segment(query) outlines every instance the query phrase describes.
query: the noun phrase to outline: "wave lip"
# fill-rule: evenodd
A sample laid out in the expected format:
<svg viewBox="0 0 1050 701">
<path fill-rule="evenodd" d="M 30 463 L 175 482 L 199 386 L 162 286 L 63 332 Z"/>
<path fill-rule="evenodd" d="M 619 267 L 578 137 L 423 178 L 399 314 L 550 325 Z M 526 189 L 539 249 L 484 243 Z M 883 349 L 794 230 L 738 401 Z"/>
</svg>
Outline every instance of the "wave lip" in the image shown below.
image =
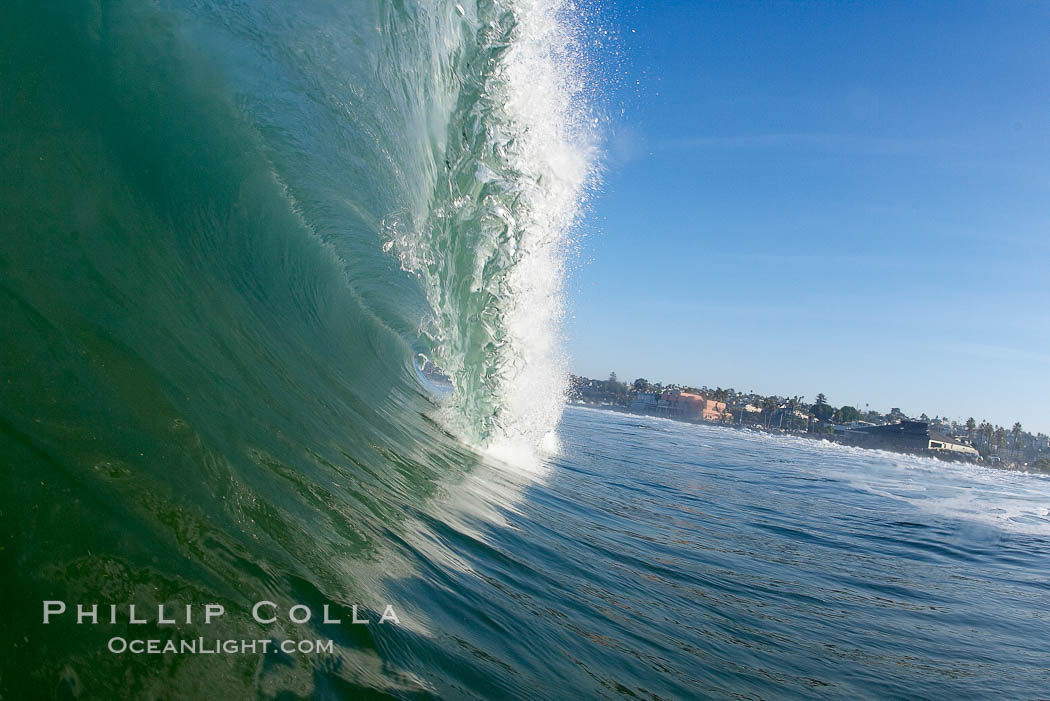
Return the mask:
<svg viewBox="0 0 1050 701">
<path fill-rule="evenodd" d="M 450 119 L 444 162 L 446 175 L 439 179 L 429 213 L 420 229 L 401 232 L 395 222 L 385 249 L 395 251 L 404 269 L 419 275 L 431 311 L 420 327 L 434 361 L 448 374 L 455 389 L 444 410 L 450 424 L 467 441 L 499 449 L 501 456 L 554 447 L 553 433 L 564 403 L 568 362 L 560 347 L 565 263 L 582 202 L 597 170 L 596 120 L 590 119 L 585 95 L 586 73 L 569 5 L 557 1 L 519 0 L 478 9 L 478 16 L 464 16 L 464 22 L 473 36 L 457 67 L 459 99 Z"/>
</svg>

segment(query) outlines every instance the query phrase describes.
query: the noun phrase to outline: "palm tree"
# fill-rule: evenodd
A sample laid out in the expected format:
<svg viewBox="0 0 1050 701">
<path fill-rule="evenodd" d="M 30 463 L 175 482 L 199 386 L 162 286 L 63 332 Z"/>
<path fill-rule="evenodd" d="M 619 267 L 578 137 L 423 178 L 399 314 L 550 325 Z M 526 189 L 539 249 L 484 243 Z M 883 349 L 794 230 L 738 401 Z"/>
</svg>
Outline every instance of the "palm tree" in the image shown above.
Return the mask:
<svg viewBox="0 0 1050 701">
<path fill-rule="evenodd" d="M 994 433 L 994 438 L 993 443 L 998 451 L 1006 447 L 1006 432 L 1004 428 L 1000 426 L 996 426 Z"/>
<path fill-rule="evenodd" d="M 1015 422 L 1012 428 L 1012 432 L 1014 448 L 1019 451 L 1022 447 L 1023 430 L 1020 422 Z"/>
<path fill-rule="evenodd" d="M 767 414 L 766 426 L 768 429 L 772 417 L 778 408 L 778 404 L 775 398 L 771 397 L 767 397 L 763 402 L 763 409 Z"/>
<path fill-rule="evenodd" d="M 789 416 L 789 421 L 788 428 L 791 429 L 793 425 L 795 417 L 795 412 L 797 411 L 800 401 L 799 397 L 796 396 L 788 399 L 786 405 Z"/>
<path fill-rule="evenodd" d="M 966 427 L 968 436 L 972 443 L 974 437 L 977 424 L 976 423 L 975 418 L 971 417 L 966 420 Z"/>
</svg>

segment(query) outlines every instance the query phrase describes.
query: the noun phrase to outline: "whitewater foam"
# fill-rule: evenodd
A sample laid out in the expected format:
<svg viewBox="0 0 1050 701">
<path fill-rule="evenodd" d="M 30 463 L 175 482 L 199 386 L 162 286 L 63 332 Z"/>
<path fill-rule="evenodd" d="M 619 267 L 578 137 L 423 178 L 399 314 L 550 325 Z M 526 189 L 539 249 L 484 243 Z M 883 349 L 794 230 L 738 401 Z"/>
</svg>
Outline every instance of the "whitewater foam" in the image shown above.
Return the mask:
<svg viewBox="0 0 1050 701">
<path fill-rule="evenodd" d="M 553 432 L 563 409 L 568 365 L 561 343 L 565 263 L 581 205 L 597 171 L 596 121 L 589 117 L 585 95 L 586 73 L 569 4 L 560 1 L 518 0 L 475 19 L 459 12 L 476 37 L 475 53 L 458 67 L 464 71 L 459 102 L 451 118 L 444 160 L 448 177 L 439 183 L 425 224 L 414 232 L 391 228 L 384 248 L 398 255 L 402 268 L 416 274 L 423 284 L 431 311 L 419 328 L 434 359 L 449 376 L 455 389 L 444 410 L 446 422 L 468 442 L 481 444 L 505 461 L 530 465 L 537 454 L 557 449 Z"/>
</svg>

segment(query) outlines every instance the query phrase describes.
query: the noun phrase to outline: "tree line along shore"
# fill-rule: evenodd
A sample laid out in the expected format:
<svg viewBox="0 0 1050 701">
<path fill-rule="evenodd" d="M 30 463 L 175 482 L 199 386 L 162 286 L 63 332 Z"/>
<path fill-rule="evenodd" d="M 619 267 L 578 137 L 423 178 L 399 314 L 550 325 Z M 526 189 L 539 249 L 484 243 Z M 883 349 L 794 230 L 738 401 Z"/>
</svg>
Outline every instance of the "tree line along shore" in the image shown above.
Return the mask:
<svg viewBox="0 0 1050 701">
<path fill-rule="evenodd" d="M 606 380 L 571 375 L 568 397 L 570 402 L 626 412 L 658 416 L 694 423 L 714 423 L 832 440 L 861 447 L 876 447 L 907 452 L 931 453 L 951 459 L 969 459 L 998 467 L 1050 473 L 1050 438 L 1046 434 L 1026 432 L 1019 421 L 1009 428 L 971 417 L 963 421 L 923 413 L 918 417 L 907 416 L 897 407 L 884 414 L 868 408 L 860 409 L 851 405 L 833 406 L 821 392 L 809 403 L 803 395 L 785 397 L 740 391 L 730 388 L 653 383 L 641 377 L 630 383 L 620 381 L 614 371 Z M 924 449 L 911 450 L 916 440 L 897 440 L 903 434 L 914 434 L 925 430 Z M 870 437 L 880 435 L 893 439 L 872 441 Z"/>
</svg>

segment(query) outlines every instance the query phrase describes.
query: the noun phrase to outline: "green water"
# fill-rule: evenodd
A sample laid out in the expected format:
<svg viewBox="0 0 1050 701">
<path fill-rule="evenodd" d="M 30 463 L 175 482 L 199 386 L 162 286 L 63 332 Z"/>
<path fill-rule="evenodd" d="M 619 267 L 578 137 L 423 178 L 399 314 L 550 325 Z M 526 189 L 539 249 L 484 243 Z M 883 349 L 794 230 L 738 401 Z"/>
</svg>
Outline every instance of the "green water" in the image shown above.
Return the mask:
<svg viewBox="0 0 1050 701">
<path fill-rule="evenodd" d="M 528 298 L 516 268 L 557 260 L 558 225 L 568 224 L 572 210 L 539 227 L 529 213 L 545 210 L 553 187 L 537 184 L 545 161 L 523 151 L 538 148 L 497 101 L 514 93 L 503 56 L 532 21 L 499 4 L 293 3 L 10 2 L 0 8 L 0 319 L 0 448 L 3 588 L 6 607 L 0 687 L 6 697 L 70 687 L 103 698 L 208 684 L 235 692 L 254 687 L 251 660 L 118 660 L 97 643 L 113 633 L 39 626 L 41 601 L 224 601 L 233 610 L 265 597 L 285 602 L 325 600 L 380 605 L 386 577 L 406 565 L 388 554 L 389 544 L 417 526 L 419 508 L 474 466 L 477 453 L 463 442 L 548 432 L 556 420 L 559 374 L 551 370 L 539 382 L 553 410 L 540 417 L 517 416 L 507 399 L 525 351 L 510 330 L 518 300 Z M 361 651 L 365 687 L 388 685 L 373 633 L 347 629 L 341 643 Z M 417 371 L 425 358 L 442 364 L 458 391 L 448 399 Z M 309 683 L 316 669 L 298 662 L 285 671 L 291 689 Z M 227 635 L 258 634 L 231 620 Z M 490 225 L 494 210 L 517 224 Z M 525 246 L 536 232 L 550 240 Z"/>
</svg>

